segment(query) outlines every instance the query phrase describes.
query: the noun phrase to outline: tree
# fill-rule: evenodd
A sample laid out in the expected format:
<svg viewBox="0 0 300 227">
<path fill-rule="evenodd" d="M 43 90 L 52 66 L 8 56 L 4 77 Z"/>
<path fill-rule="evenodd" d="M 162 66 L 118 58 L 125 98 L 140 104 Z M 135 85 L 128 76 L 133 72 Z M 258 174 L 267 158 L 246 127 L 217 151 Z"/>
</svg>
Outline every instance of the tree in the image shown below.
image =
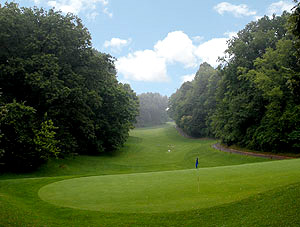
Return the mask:
<svg viewBox="0 0 300 227">
<path fill-rule="evenodd" d="M 168 121 L 167 111 L 166 111 L 168 104 L 168 100 L 167 96 L 162 96 L 162 95 L 158 93 L 154 93 L 148 92 L 150 93 L 143 93 L 139 95 L 138 95 L 140 106 L 139 110 L 139 114 L 136 120 L 137 120 L 136 126 L 138 127 L 142 127 L 158 125 L 162 124 Z"/>
<path fill-rule="evenodd" d="M 230 40 L 226 51 L 229 56 L 228 62 L 220 71 L 222 79 L 221 79 L 217 93 L 217 105 L 216 110 L 212 117 L 212 123 L 215 135 L 223 140 L 223 142 L 229 145 L 236 143 L 243 146 L 248 146 L 255 132 L 255 130 L 260 124 L 266 110 L 266 103 L 262 95 L 262 91 L 256 87 L 253 81 L 247 80 L 245 76 L 249 70 L 254 69 L 254 60 L 259 57 L 262 57 L 268 48 L 275 48 L 277 41 L 287 36 L 287 30 L 285 25 L 287 21 L 289 14 L 283 12 L 283 16 L 274 16 L 270 18 L 266 16 L 257 21 L 249 23 L 244 29 L 238 32 L 237 36 Z"/>
<path fill-rule="evenodd" d="M 215 98 L 215 94 L 217 86 L 219 79 L 217 72 L 214 68 L 207 63 L 203 63 L 197 72 L 193 81 L 184 83 L 181 87 L 176 93 L 171 96 L 169 104 L 169 110 L 170 116 L 174 119 L 176 123 L 183 131 L 192 136 L 197 137 L 213 136 L 211 128 L 211 124 L 210 117 L 213 112 L 215 108 L 216 103 Z"/>
<path fill-rule="evenodd" d="M 186 105 L 185 101 L 187 96 L 189 96 L 189 95 L 193 88 L 193 86 L 191 82 L 188 81 L 183 83 L 179 89 L 173 94 L 171 96 L 169 100 L 168 111 L 169 116 L 176 122 L 177 126 L 181 127 L 180 122 L 181 119 L 184 115 L 189 116 L 191 112 L 191 104 Z"/>
<path fill-rule="evenodd" d="M 300 64 L 300 2 L 296 0 L 293 2 L 297 3 L 294 8 L 294 10 L 292 14 L 289 19 L 289 29 L 290 33 L 294 35 L 295 39 L 295 45 L 296 53 L 298 60 L 298 64 Z M 294 92 L 299 91 L 295 94 L 299 97 L 300 97 L 300 77 L 298 76 L 299 77 L 295 77 L 291 80 L 293 80 Z"/>
<path fill-rule="evenodd" d="M 35 110 L 36 121 L 43 122 L 44 116 L 56 126 L 56 136 L 59 141 L 61 154 L 67 154 L 73 152 L 84 154 L 97 154 L 101 152 L 109 152 L 122 146 L 128 136 L 128 132 L 133 126 L 138 110 L 138 102 L 135 94 L 128 85 L 123 85 L 117 81 L 114 60 L 110 55 L 101 53 L 92 48 L 90 35 L 79 18 L 71 14 L 64 15 L 51 9 L 47 11 L 37 8 L 20 8 L 14 3 L 6 3 L 0 10 L 0 86 L 3 92 L 2 99 L 3 103 L 12 103 L 14 99 L 18 103 L 24 103 Z M 52 123 L 48 122 L 47 126 L 51 127 Z"/>
<path fill-rule="evenodd" d="M 275 49 L 268 48 L 262 58 L 257 58 L 254 63 L 255 69 L 249 71 L 247 76 L 256 86 L 261 91 L 266 103 L 266 111 L 261 121 L 260 125 L 256 129 L 252 140 L 250 144 L 253 147 L 266 151 L 281 151 L 285 150 L 297 152 L 300 148 L 300 102 L 298 93 L 300 91 L 294 87 L 294 78 L 300 77 L 300 68 L 297 64 L 296 52 L 292 40 L 288 40 L 284 38 L 278 41 Z"/>
<path fill-rule="evenodd" d="M 228 42 L 227 57 L 216 70 L 206 64 L 201 65 L 193 81 L 184 83 L 170 98 L 170 114 L 178 126 L 191 136 L 202 136 L 213 135 L 219 138 L 228 145 L 236 144 L 253 149 L 272 152 L 300 152 L 300 82 L 299 49 L 295 48 L 299 43 L 299 31 L 296 31 L 299 16 L 296 11 L 291 17 L 289 13 L 284 13 L 280 16 L 270 18 L 266 16 L 259 20 L 250 23 L 233 38 Z M 288 20 L 291 24 L 289 33 L 286 24 Z"/>
<path fill-rule="evenodd" d="M 298 3 L 294 6 L 293 10 L 294 10 L 292 14 L 289 19 L 290 28 L 289 26 L 289 28 L 292 34 L 294 34 L 294 36 L 298 38 L 297 46 L 298 50 L 298 55 L 299 53 L 299 47 L 300 41 L 299 43 L 300 35 L 300 2 L 299 2 L 296 0 L 293 1 L 296 3 Z"/>
<path fill-rule="evenodd" d="M 34 108 L 27 106 L 23 103 L 19 103 L 15 102 L 4 105 L 0 107 L 0 126 L 1 130 L 0 145 L 1 148 L 0 163 L 5 166 L 3 167 L 12 171 L 24 171 L 33 169 L 46 161 L 51 157 L 56 157 L 59 153 L 58 142 L 55 138 L 55 128 L 51 120 L 46 120 L 43 122 L 39 123 L 36 118 L 36 111 Z"/>
</svg>

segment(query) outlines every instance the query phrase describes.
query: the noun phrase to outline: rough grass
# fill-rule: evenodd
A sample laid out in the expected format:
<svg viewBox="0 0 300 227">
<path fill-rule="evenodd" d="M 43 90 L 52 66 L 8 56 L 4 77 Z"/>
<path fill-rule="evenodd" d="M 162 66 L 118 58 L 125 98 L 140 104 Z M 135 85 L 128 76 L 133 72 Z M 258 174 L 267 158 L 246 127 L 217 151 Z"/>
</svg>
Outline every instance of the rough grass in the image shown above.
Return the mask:
<svg viewBox="0 0 300 227">
<path fill-rule="evenodd" d="M 290 160 L 270 162 L 266 159 L 236 155 L 213 150 L 210 146 L 217 141 L 207 140 L 194 140 L 181 137 L 174 129 L 173 125 L 166 125 L 162 127 L 135 130 L 131 132 L 131 136 L 125 147 L 111 156 L 90 157 L 86 156 L 71 157 L 65 160 L 53 160 L 34 173 L 18 175 L 14 174 L 1 174 L 0 179 L 0 226 L 297 226 L 300 222 L 299 212 L 300 206 L 300 185 L 299 168 L 300 164 L 298 160 Z M 76 186 L 81 188 L 78 192 L 78 200 L 87 201 L 86 197 L 80 198 L 84 184 L 80 180 L 87 180 L 91 185 L 86 188 L 94 190 L 93 183 L 98 186 L 96 192 L 107 196 L 111 195 L 111 199 L 98 196 L 108 202 L 106 207 L 93 210 L 73 209 L 68 207 L 60 201 L 56 206 L 50 196 L 42 195 L 44 190 L 53 186 L 62 186 L 64 189 L 58 187 L 57 193 L 65 193 L 66 198 Z M 138 204 L 134 200 L 144 193 L 148 194 L 153 209 L 143 211 L 138 206 L 145 207 L 145 200 Z M 196 156 L 198 156 L 201 170 L 193 170 Z M 121 210 L 117 207 L 115 201 L 118 197 L 121 206 Z M 200 175 L 200 186 L 198 194 L 197 175 Z M 173 206 L 169 204 L 170 198 L 178 204 Z M 38 192 L 44 198 L 48 203 L 39 197 Z M 191 203 L 195 206 L 190 209 Z M 129 206 L 125 209 L 127 201 Z M 47 193 L 53 193 L 50 189 Z M 103 182 L 106 177 L 107 183 Z M 73 196 L 70 200 L 75 201 Z M 127 194 L 131 199 L 126 198 Z M 127 182 L 128 186 L 124 187 Z"/>
</svg>

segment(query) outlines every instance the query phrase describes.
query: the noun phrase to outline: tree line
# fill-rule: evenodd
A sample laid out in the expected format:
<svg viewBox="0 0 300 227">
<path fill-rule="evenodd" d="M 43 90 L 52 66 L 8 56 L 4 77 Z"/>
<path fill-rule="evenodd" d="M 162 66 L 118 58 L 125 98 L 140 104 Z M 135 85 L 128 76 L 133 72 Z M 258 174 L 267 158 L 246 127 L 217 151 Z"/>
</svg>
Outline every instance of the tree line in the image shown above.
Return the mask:
<svg viewBox="0 0 300 227">
<path fill-rule="evenodd" d="M 298 4 L 293 14 L 284 12 L 281 16 L 265 17 L 250 23 L 234 37 L 228 41 L 228 46 L 225 57 L 221 59 L 221 64 L 215 69 L 205 62 L 201 65 L 192 82 L 186 82 L 170 97 L 169 106 L 169 114 L 175 120 L 177 125 L 188 134 L 197 137 L 211 136 L 219 138 L 227 145 L 235 144 L 252 149 L 271 152 L 300 152 L 300 146 L 300 47 L 300 9 Z"/>
<path fill-rule="evenodd" d="M 138 98 L 128 84 L 119 83 L 116 77 L 116 71 L 113 57 L 99 52 L 92 47 L 90 34 L 79 18 L 71 14 L 64 15 L 51 9 L 47 11 L 41 8 L 20 8 L 16 3 L 7 3 L 0 8 L 0 150 L 0 167 L 6 170 L 21 171 L 35 168 L 52 157 L 62 157 L 70 153 L 89 154 L 96 154 L 113 151 L 123 145 L 127 138 L 129 130 L 133 127 L 138 111 Z"/>
<path fill-rule="evenodd" d="M 147 93 L 143 93 L 139 95 L 138 95 L 140 107 L 139 108 L 139 114 L 136 120 L 137 120 L 136 124 L 134 124 L 138 127 L 145 127 L 158 125 L 166 123 L 169 119 L 167 112 L 168 102 L 168 98 L 169 97 L 165 96 L 160 95 L 162 94 L 149 92 Z"/>
</svg>

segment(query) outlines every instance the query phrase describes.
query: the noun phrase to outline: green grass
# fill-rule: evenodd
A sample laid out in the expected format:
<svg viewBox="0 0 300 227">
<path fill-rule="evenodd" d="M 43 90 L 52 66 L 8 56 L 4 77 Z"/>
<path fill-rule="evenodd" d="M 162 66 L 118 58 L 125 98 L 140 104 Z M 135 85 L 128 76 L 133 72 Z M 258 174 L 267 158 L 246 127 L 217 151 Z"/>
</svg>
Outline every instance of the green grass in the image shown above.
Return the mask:
<svg viewBox="0 0 300 227">
<path fill-rule="evenodd" d="M 199 170 L 183 170 L 149 173 L 127 174 L 76 178 L 53 183 L 41 188 L 39 192 L 40 197 L 44 200 L 58 206 L 107 212 L 137 213 L 142 212 L 170 212 L 204 208 L 211 207 L 240 200 L 255 194 L 267 191 L 276 187 L 300 182 L 299 174 L 300 170 L 299 160 L 270 162 L 261 164 L 249 164 L 236 166 L 207 168 Z"/>
<path fill-rule="evenodd" d="M 269 226 L 297 226 L 300 222 L 299 212 L 300 206 L 300 160 L 269 161 L 261 158 L 244 156 L 212 150 L 211 145 L 217 141 L 210 140 L 194 140 L 181 137 L 171 124 L 161 127 L 132 130 L 130 138 L 124 148 L 112 155 L 96 157 L 78 156 L 64 160 L 53 160 L 36 172 L 27 174 L 1 174 L 0 179 L 0 226 Z M 196 171 L 193 164 L 198 155 L 201 169 Z M 199 193 L 198 190 L 198 176 L 199 178 Z"/>
<path fill-rule="evenodd" d="M 110 174 L 133 173 L 188 169 L 194 168 L 196 157 L 199 157 L 199 167 L 210 167 L 234 165 L 238 165 L 248 163 L 269 161 L 271 160 L 255 157 L 243 156 L 236 154 L 229 154 L 216 150 L 210 147 L 218 141 L 212 140 L 199 140 L 184 138 L 175 130 L 173 124 L 168 124 L 157 127 L 131 130 L 130 137 L 124 147 L 113 154 L 106 156 L 77 156 L 71 157 L 61 160 L 52 160 L 35 172 L 26 174 L 10 174 L 0 175 L 0 179 L 32 177 L 58 176 L 91 175 L 105 175 Z"/>
</svg>

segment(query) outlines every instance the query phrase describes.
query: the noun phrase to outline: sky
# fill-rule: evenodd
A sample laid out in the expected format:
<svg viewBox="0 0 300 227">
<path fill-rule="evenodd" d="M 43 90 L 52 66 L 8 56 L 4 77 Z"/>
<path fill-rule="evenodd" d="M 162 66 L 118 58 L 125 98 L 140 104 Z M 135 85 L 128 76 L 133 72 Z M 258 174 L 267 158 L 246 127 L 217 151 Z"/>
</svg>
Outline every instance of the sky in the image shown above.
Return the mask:
<svg viewBox="0 0 300 227">
<path fill-rule="evenodd" d="M 242 1 L 232 0 L 225 1 L 219 0 L 206 1 L 202 0 L 13 0 L 21 6 L 28 7 L 38 6 L 46 9 L 55 8 L 65 14 L 69 12 L 79 16 L 91 34 L 93 47 L 101 52 L 109 54 L 116 58 L 117 77 L 120 82 L 130 84 L 133 90 L 138 94 L 149 92 L 155 92 L 169 96 L 179 88 L 183 82 L 192 80 L 201 63 L 207 62 L 216 68 L 219 63 L 216 59 L 223 56 L 227 47 L 226 41 L 231 38 L 247 24 L 266 15 L 270 16 L 274 14 L 279 15 L 285 10 L 290 11 L 294 4 L 292 0 L 246 0 Z M 1 5 L 6 1 L 0 0 Z"/>
</svg>

